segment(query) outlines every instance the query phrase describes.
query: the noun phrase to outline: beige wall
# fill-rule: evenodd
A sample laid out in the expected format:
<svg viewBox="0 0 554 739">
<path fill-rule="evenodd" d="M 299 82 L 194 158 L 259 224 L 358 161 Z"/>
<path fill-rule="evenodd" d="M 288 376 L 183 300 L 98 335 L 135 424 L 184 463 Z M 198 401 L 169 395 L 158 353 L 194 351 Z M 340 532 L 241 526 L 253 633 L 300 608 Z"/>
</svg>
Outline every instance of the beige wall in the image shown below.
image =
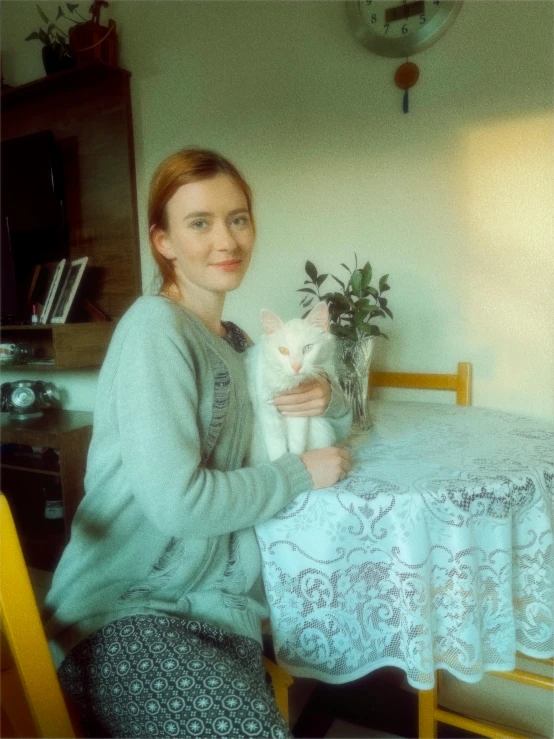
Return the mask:
<svg viewBox="0 0 554 739">
<path fill-rule="evenodd" d="M 256 257 L 243 287 L 228 299 L 227 317 L 237 319 L 252 336 L 259 336 L 258 311 L 265 306 L 289 318 L 299 313 L 296 288 L 302 286 L 304 261 L 309 257 L 321 270 L 334 271 L 356 251 L 362 260 L 371 259 L 376 274 L 390 273 L 390 300 L 395 319 L 386 327 L 392 341 L 380 345 L 375 363 L 385 368 L 452 372 L 460 359 L 474 364 L 474 404 L 547 418 L 554 418 L 554 274 L 552 266 L 553 226 L 553 5 L 549 2 L 468 0 L 445 38 L 415 57 L 422 75 L 410 96 L 410 114 L 401 113 L 401 93 L 392 83 L 397 61 L 375 56 L 358 44 L 348 28 L 343 2 L 163 2 L 122 1 L 113 3 L 109 14 L 117 20 L 121 46 L 121 65 L 131 70 L 145 291 L 150 288 L 153 274 L 144 225 L 147 184 L 158 161 L 179 147 L 193 143 L 219 149 L 237 162 L 254 186 L 259 233 Z M 2 39 L 4 74 L 8 82 L 18 85 L 43 75 L 39 43 L 22 40 L 38 23 L 34 2 L 2 2 Z M 96 373 L 56 374 L 56 381 L 65 388 L 68 408 L 92 408 Z M 57 7 L 57 1 L 40 3 L 45 10 Z"/>
</svg>

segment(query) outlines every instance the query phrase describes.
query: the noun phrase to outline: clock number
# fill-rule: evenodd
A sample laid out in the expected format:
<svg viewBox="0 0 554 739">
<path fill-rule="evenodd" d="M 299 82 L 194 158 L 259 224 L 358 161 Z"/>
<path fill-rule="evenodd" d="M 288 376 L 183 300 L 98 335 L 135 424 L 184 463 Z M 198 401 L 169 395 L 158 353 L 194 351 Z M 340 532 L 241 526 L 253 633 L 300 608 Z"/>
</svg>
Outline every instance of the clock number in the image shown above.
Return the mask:
<svg viewBox="0 0 554 739">
<path fill-rule="evenodd" d="M 425 15 L 420 15 L 420 25 L 421 25 L 425 24 L 426 20 Z"/>
<path fill-rule="evenodd" d="M 405 23 L 402 27 L 402 34 L 404 35 L 408 33 L 408 28 L 406 24 Z"/>
<path fill-rule="evenodd" d="M 389 25 L 388 23 L 384 25 L 385 31 L 385 35 L 389 33 L 388 32 L 390 24 Z"/>
<path fill-rule="evenodd" d="M 374 24 L 377 22 L 377 17 L 375 13 L 371 15 L 371 23 Z"/>
</svg>

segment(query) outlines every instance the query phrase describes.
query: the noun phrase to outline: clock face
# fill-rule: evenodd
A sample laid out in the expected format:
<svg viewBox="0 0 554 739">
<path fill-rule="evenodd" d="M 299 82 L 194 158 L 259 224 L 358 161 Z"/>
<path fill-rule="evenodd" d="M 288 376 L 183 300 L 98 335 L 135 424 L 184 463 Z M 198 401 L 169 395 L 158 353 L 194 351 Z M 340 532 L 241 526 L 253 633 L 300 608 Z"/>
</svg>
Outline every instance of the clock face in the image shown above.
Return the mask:
<svg viewBox="0 0 554 739">
<path fill-rule="evenodd" d="M 454 20 L 464 0 L 346 0 L 347 15 L 351 26 L 358 40 L 368 48 L 378 54 L 390 57 L 403 57 L 419 52 L 432 44 L 444 33 Z"/>
</svg>

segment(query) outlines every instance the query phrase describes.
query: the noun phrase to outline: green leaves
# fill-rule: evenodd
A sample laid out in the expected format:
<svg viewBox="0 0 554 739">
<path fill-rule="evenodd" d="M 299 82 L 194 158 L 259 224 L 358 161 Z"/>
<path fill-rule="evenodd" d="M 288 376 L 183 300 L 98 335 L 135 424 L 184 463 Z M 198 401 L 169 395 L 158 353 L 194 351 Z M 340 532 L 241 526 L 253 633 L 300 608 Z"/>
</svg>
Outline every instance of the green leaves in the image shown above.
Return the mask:
<svg viewBox="0 0 554 739">
<path fill-rule="evenodd" d="M 38 4 L 36 6 L 39 14 L 42 20 L 47 24 L 49 23 L 49 20 L 45 13 L 42 10 Z"/>
<path fill-rule="evenodd" d="M 315 266 L 312 262 L 308 261 L 307 261 L 305 265 L 305 270 L 308 275 L 313 282 L 317 284 L 317 270 Z"/>
<path fill-rule="evenodd" d="M 388 306 L 386 298 L 382 297 L 382 293 L 390 289 L 388 282 L 388 274 L 380 278 L 377 289 L 371 285 L 373 273 L 369 260 L 362 268 L 358 268 L 358 259 L 355 253 L 355 265 L 353 270 L 345 263 L 340 264 L 349 274 L 348 282 L 344 282 L 333 274 L 319 274 L 314 264 L 308 260 L 305 264 L 305 271 L 310 279 L 303 281 L 308 287 L 299 288 L 299 292 L 306 293 L 300 302 L 303 308 L 310 306 L 315 298 L 328 304 L 329 309 L 331 333 L 346 338 L 357 340 L 365 336 L 382 336 L 388 338 L 373 321 L 379 319 L 394 318 Z M 320 288 L 329 276 L 341 287 L 342 292 L 334 291 L 320 294 Z"/>
<path fill-rule="evenodd" d="M 28 35 L 25 40 L 39 40 L 45 45 L 62 46 L 61 52 L 64 54 L 69 54 L 69 38 L 68 33 L 74 25 L 79 23 L 77 18 L 68 16 L 61 5 L 57 5 L 57 14 L 54 22 L 51 21 L 41 7 L 37 3 L 36 8 L 41 20 L 46 26 L 46 31 L 42 26 L 39 30 Z M 72 24 L 68 30 L 65 30 L 58 25 L 58 21 L 62 18 Z M 78 4 L 66 3 L 66 7 L 73 17 L 74 11 L 78 8 Z"/>
<path fill-rule="evenodd" d="M 372 270 L 371 266 L 369 262 L 367 262 L 362 271 L 361 276 L 361 286 L 364 291 L 369 285 L 371 281 L 372 275 Z"/>
<path fill-rule="evenodd" d="M 325 281 L 328 276 L 328 274 L 323 274 L 325 275 L 319 275 L 317 278 L 316 282 L 318 287 L 320 287 L 323 282 Z"/>
<path fill-rule="evenodd" d="M 362 290 L 362 276 L 361 271 L 357 270 L 352 273 L 349 283 L 352 293 L 356 296 L 360 298 Z"/>
</svg>

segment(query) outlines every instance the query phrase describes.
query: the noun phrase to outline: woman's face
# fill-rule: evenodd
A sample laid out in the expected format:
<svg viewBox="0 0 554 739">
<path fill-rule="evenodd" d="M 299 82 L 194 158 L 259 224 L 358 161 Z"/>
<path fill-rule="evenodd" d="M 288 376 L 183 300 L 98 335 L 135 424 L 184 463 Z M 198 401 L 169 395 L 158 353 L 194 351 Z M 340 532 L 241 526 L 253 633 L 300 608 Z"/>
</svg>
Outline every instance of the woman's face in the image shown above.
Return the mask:
<svg viewBox="0 0 554 739">
<path fill-rule="evenodd" d="M 159 231 L 154 236 L 154 242 L 159 251 L 167 258 L 173 260 L 176 278 L 181 290 L 190 295 L 206 292 L 222 294 L 235 289 L 240 285 L 250 262 L 254 241 L 254 231 L 247 204 L 246 196 L 232 178 L 224 174 L 219 174 L 211 178 L 191 183 L 181 186 L 168 202 L 166 207 L 168 231 Z"/>
</svg>

